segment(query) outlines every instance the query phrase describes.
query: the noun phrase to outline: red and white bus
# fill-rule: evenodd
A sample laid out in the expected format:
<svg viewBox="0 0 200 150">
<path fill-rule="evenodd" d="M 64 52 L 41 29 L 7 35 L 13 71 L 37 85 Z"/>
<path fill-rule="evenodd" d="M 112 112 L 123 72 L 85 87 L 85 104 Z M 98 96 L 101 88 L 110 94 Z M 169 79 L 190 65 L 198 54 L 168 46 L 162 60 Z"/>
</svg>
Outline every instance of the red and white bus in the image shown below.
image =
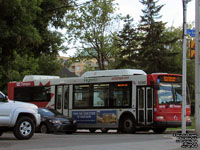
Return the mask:
<svg viewBox="0 0 200 150">
<path fill-rule="evenodd" d="M 144 71 L 135 69 L 122 69 L 118 70 L 91 71 L 84 73 L 81 77 L 67 78 L 61 78 L 53 76 L 26 76 L 22 82 L 10 82 L 8 85 L 8 98 L 33 103 L 40 107 L 52 108 L 60 112 L 77 120 L 79 129 L 88 129 L 93 133 L 96 129 L 100 129 L 104 132 L 106 132 L 110 129 L 117 129 L 124 133 L 133 133 L 139 130 L 148 130 L 152 129 L 155 133 L 162 133 L 169 127 L 181 127 L 182 99 L 182 76 L 177 74 L 158 73 L 147 75 Z M 190 115 L 191 111 L 189 97 L 187 95 L 186 116 L 187 126 L 191 125 Z"/>
</svg>

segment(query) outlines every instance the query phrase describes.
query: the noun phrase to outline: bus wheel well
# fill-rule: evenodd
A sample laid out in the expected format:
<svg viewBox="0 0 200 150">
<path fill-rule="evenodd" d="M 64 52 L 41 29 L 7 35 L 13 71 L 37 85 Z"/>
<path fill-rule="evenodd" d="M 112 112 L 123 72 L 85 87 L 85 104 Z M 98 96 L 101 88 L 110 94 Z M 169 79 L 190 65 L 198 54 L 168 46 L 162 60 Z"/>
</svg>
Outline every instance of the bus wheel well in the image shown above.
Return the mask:
<svg viewBox="0 0 200 150">
<path fill-rule="evenodd" d="M 127 111 L 125 112 L 122 113 L 124 114 L 121 114 L 119 121 L 119 122 L 122 121 L 123 118 L 126 117 L 131 116 L 129 117 L 133 118 L 134 122 L 136 120 L 134 116 L 131 112 Z"/>
<path fill-rule="evenodd" d="M 127 133 L 131 133 L 129 132 L 135 133 L 136 129 L 136 120 L 133 114 L 132 113 L 127 111 L 128 112 L 125 112 L 120 116 L 118 130 L 120 132 Z"/>
</svg>

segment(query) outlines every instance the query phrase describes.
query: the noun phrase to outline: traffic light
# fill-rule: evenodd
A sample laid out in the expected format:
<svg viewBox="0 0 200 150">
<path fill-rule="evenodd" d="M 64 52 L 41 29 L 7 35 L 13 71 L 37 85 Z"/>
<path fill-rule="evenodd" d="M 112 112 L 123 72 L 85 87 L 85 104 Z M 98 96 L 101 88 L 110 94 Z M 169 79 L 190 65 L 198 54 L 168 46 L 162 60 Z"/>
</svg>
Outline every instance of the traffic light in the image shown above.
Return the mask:
<svg viewBox="0 0 200 150">
<path fill-rule="evenodd" d="M 195 57 L 195 40 L 193 39 L 194 40 L 190 40 L 189 47 L 189 57 L 190 59 L 194 59 Z"/>
</svg>

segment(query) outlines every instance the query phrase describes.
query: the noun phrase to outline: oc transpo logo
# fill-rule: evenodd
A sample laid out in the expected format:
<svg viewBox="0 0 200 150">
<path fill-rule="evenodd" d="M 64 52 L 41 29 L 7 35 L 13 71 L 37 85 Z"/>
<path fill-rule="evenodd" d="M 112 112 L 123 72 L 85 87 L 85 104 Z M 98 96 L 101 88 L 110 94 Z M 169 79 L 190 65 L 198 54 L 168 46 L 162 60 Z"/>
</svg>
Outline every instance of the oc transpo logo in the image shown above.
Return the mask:
<svg viewBox="0 0 200 150">
<path fill-rule="evenodd" d="M 174 120 L 178 120 L 178 118 L 175 114 L 174 116 Z"/>
</svg>

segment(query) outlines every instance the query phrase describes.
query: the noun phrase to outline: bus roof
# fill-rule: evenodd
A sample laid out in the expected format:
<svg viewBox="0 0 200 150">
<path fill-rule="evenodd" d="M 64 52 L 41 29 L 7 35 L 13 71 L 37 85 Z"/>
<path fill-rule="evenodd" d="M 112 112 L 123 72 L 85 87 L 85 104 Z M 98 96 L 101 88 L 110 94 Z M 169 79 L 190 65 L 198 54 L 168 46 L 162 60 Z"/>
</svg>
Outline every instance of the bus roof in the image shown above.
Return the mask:
<svg viewBox="0 0 200 150">
<path fill-rule="evenodd" d="M 139 75 L 146 75 L 146 74 L 143 70 L 135 69 L 117 69 L 115 70 L 106 70 L 94 71 L 90 71 L 86 72 L 81 76 L 84 77 L 101 77 L 116 76 L 124 76 Z"/>
<path fill-rule="evenodd" d="M 41 75 L 40 75 L 26 75 L 23 80 L 23 82 L 30 81 L 38 80 L 47 79 L 57 79 L 61 77 L 57 76 L 53 76 Z"/>
</svg>

